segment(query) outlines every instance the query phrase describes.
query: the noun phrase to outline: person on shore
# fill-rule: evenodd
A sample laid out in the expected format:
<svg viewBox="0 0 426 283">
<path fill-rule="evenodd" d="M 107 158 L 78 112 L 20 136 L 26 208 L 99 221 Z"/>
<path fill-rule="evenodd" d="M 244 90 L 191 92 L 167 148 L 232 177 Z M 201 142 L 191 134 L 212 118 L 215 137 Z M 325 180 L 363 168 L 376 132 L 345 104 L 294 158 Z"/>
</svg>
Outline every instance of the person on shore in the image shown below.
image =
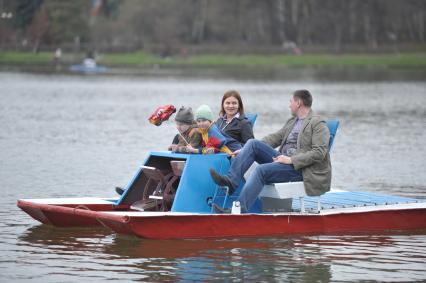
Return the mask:
<svg viewBox="0 0 426 283">
<path fill-rule="evenodd" d="M 232 90 L 225 92 L 222 98 L 221 105 L 221 109 L 219 115 L 220 116 L 215 123 L 221 132 L 238 141 L 243 145 L 250 139 L 254 138 L 253 130 L 251 124 L 245 116 L 243 103 L 240 95 L 236 90 Z"/>
<path fill-rule="evenodd" d="M 227 186 L 231 196 L 240 183 L 244 174 L 255 161 L 260 164 L 246 182 L 238 198 L 243 213 L 247 213 L 256 200 L 264 185 L 269 183 L 303 181 L 307 194 L 311 196 L 320 195 L 330 190 L 331 182 L 331 164 L 328 149 L 330 134 L 324 119 L 314 113 L 311 108 L 313 98 L 308 90 L 298 90 L 293 93 L 289 105 L 292 116 L 280 130 L 263 138 L 262 141 L 254 139 L 249 140 L 233 160 L 229 171 L 223 176 L 217 173 L 214 169 L 210 169 L 210 173 L 214 182 L 220 186 Z M 219 213 L 230 213 L 229 209 L 223 208 L 213 203 L 214 209 Z M 278 150 L 274 149 L 279 146 Z"/>
<path fill-rule="evenodd" d="M 189 145 L 187 147 L 188 152 L 193 153 L 211 154 L 221 152 L 226 153 L 231 155 L 235 151 L 241 149 L 240 143 L 234 139 L 223 134 L 222 133 L 217 126 L 213 121 L 213 117 L 211 109 L 208 105 L 201 105 L 197 110 L 195 116 L 199 132 L 200 132 L 202 140 L 202 144 L 200 148 L 195 148 Z"/>
<path fill-rule="evenodd" d="M 201 135 L 198 130 L 194 119 L 194 115 L 191 107 L 186 107 L 182 106 L 178 111 L 175 117 L 175 121 L 178 132 L 177 138 L 177 142 L 169 146 L 168 150 L 175 152 L 185 153 L 189 153 L 187 146 L 189 145 L 193 148 L 198 148 L 201 144 Z"/>
<path fill-rule="evenodd" d="M 60 63 L 62 56 L 62 52 L 61 48 L 57 48 L 54 53 L 53 62 L 54 60 L 55 65 L 61 64 Z"/>
</svg>

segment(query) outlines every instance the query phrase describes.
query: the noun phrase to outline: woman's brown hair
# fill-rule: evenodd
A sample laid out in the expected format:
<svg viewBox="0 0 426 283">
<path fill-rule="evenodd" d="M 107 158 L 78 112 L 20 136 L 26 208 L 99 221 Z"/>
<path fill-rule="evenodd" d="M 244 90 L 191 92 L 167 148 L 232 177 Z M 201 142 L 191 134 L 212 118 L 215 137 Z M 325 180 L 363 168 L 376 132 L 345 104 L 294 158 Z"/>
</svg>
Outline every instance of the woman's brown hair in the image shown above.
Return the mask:
<svg viewBox="0 0 426 283">
<path fill-rule="evenodd" d="M 221 104 L 221 110 L 219 114 L 222 116 L 225 115 L 225 111 L 223 106 L 224 102 L 227 98 L 232 97 L 236 98 L 238 101 L 239 106 L 238 111 L 240 115 L 240 116 L 244 116 L 244 108 L 242 100 L 240 95 L 237 91 L 233 90 L 231 90 L 224 93 Z"/>
</svg>

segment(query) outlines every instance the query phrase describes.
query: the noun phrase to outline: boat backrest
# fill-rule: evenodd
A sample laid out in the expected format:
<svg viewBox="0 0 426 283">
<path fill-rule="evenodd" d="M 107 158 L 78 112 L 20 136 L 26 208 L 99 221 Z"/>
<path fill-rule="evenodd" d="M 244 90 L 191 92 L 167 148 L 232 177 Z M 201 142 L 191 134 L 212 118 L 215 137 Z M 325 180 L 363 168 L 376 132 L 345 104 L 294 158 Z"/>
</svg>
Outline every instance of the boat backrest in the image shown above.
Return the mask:
<svg viewBox="0 0 426 283">
<path fill-rule="evenodd" d="M 245 115 L 247 119 L 248 119 L 252 126 L 253 129 L 254 127 L 256 122 L 257 116 L 257 114 L 253 113 L 246 113 Z"/>
<path fill-rule="evenodd" d="M 330 133 L 329 146 L 329 150 L 330 152 L 334 141 L 334 140 L 337 130 L 339 126 L 339 121 L 337 120 L 327 120 L 326 123 Z"/>
</svg>

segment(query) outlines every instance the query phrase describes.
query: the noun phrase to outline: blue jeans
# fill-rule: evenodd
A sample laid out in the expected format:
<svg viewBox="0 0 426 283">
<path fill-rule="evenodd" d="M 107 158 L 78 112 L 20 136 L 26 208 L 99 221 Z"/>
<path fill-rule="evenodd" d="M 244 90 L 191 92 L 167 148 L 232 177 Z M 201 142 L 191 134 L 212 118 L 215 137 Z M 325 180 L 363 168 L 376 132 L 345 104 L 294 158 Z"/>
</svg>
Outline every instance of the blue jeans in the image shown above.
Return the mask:
<svg viewBox="0 0 426 283">
<path fill-rule="evenodd" d="M 230 169 L 226 175 L 236 189 L 237 188 L 242 179 L 244 174 L 255 161 L 260 164 L 255 170 L 253 174 L 249 177 L 240 194 L 238 199 L 240 202 L 242 212 L 247 212 L 254 203 L 263 188 L 265 184 L 281 182 L 303 181 L 302 173 L 294 169 L 293 165 L 290 165 L 274 162 L 272 158 L 282 154 L 270 146 L 262 141 L 250 139 L 244 146 L 240 152 L 232 161 Z"/>
</svg>

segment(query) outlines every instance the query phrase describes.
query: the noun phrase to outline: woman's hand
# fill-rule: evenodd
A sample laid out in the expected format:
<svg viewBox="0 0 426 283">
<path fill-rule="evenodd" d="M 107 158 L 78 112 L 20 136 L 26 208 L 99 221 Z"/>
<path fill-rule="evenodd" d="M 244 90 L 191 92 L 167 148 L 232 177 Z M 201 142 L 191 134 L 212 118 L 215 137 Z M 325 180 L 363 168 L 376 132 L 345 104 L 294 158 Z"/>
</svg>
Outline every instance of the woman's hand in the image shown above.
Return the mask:
<svg viewBox="0 0 426 283">
<path fill-rule="evenodd" d="M 238 155 L 241 150 L 242 149 L 237 149 L 239 150 L 235 150 L 235 151 L 231 153 L 231 157 L 234 157 Z"/>
<path fill-rule="evenodd" d="M 282 155 L 280 155 L 276 157 L 273 157 L 273 162 L 281 163 L 286 164 L 292 164 L 292 161 L 290 157 Z"/>
</svg>

